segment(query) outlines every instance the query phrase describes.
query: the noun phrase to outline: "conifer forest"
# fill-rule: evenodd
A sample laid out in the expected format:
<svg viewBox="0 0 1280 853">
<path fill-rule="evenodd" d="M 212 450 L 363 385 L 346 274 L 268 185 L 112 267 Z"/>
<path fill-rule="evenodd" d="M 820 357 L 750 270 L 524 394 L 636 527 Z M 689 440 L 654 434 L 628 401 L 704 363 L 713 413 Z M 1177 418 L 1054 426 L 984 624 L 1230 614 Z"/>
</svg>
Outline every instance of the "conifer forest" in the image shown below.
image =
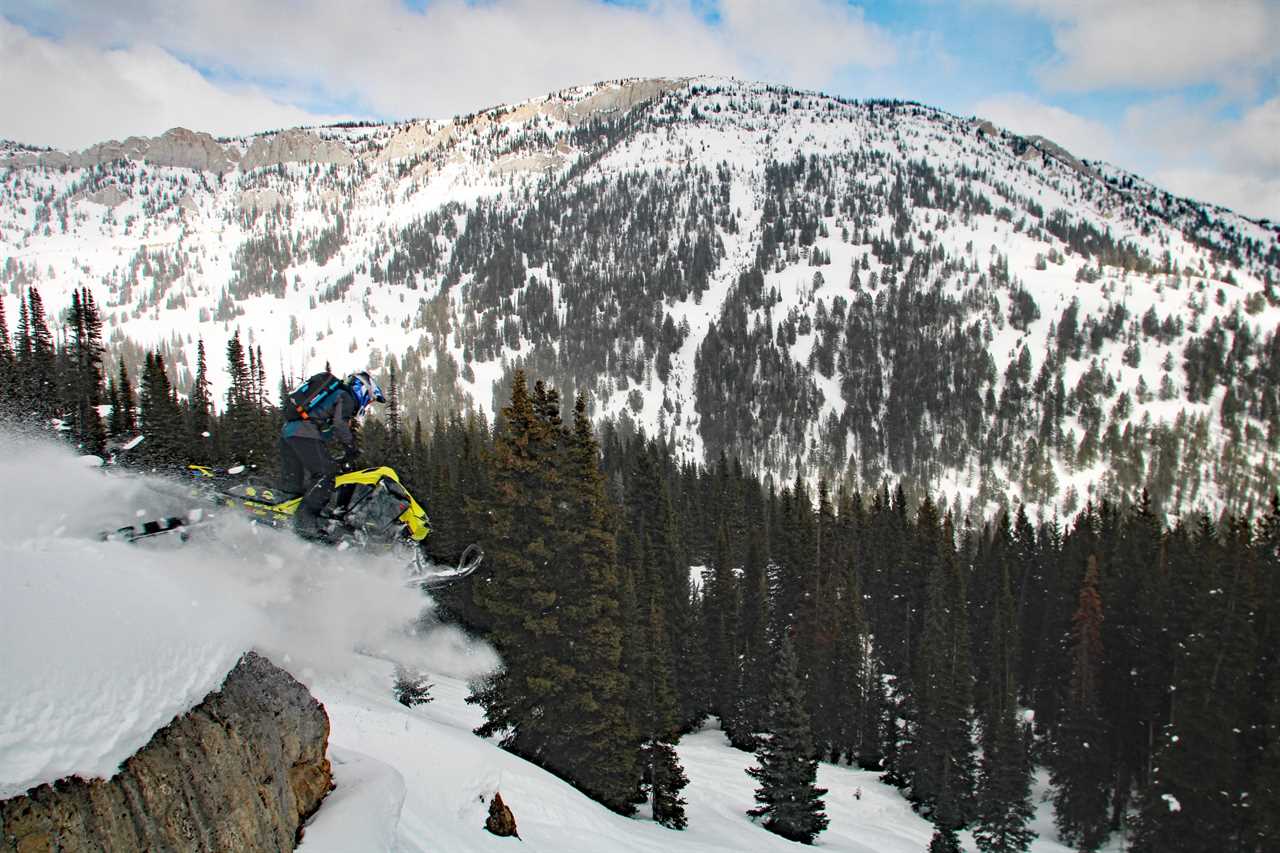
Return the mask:
<svg viewBox="0 0 1280 853">
<path fill-rule="evenodd" d="M 437 549 L 479 541 L 488 553 L 486 570 L 438 594 L 448 617 L 492 642 L 505 665 L 470 696 L 485 711 L 484 733 L 624 815 L 649 801 L 656 821 L 684 827 L 684 772 L 673 748 L 681 736 L 714 715 L 735 747 L 757 753 L 757 821 L 786 838 L 811 843 L 826 825 L 813 768 L 819 759 L 877 770 L 937 826 L 931 849 L 957 850 L 956 833 L 968 827 L 983 852 L 1027 849 L 1033 772 L 1047 771 L 1059 837 L 1088 852 L 1120 834 L 1134 853 L 1178 850 L 1274 851 L 1280 830 L 1280 501 L 1251 516 L 1195 517 L 1166 526 L 1144 492 L 1091 504 L 1067 521 L 1033 519 L 1021 508 L 986 519 L 963 518 L 930 497 L 887 483 L 867 492 L 756 478 L 724 453 L 707 466 L 680 460 L 668 445 L 622 423 L 592 427 L 584 396 L 569 404 L 555 388 L 516 372 L 510 398 L 492 425 L 476 413 L 405 422 L 393 372 L 386 411 L 359 430 L 363 459 L 393 466 L 430 511 Z M 192 395 L 179 400 L 160 353 L 147 353 L 142 377 L 103 363 L 97 307 L 88 291 L 76 295 L 64 342 L 51 339 L 38 291 L 23 297 L 15 340 L 0 337 L 0 370 L 8 387 L 56 389 L 35 422 L 56 418 L 73 444 L 101 453 L 137 432 L 147 437 L 129 464 L 162 471 L 185 463 L 248 463 L 272 477 L 280 412 L 259 356 L 234 337 L 224 356 L 234 382 L 219 408 L 208 397 L 203 346 Z"/>
</svg>

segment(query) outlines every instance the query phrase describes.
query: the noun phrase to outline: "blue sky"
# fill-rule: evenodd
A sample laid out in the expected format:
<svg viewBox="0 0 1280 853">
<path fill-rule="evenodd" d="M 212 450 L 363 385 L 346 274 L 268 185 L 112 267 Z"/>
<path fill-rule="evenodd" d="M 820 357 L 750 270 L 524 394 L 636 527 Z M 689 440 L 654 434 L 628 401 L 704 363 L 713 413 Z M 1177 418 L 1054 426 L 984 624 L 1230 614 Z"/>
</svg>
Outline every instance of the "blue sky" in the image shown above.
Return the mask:
<svg viewBox="0 0 1280 853">
<path fill-rule="evenodd" d="M 988 119 L 1018 132 L 1044 134 L 1085 158 L 1108 160 L 1180 193 L 1280 221 L 1280 0 L 868 0 L 789 0 L 386 0 L 113 0 L 7 0 L 0 12 L 0 138 L 67 148 L 180 126 L 229 134 L 352 118 L 447 117 L 491 105 L 535 97 L 566 86 L 626 76 L 720 75 L 782 83 L 853 97 L 901 97 Z"/>
</svg>

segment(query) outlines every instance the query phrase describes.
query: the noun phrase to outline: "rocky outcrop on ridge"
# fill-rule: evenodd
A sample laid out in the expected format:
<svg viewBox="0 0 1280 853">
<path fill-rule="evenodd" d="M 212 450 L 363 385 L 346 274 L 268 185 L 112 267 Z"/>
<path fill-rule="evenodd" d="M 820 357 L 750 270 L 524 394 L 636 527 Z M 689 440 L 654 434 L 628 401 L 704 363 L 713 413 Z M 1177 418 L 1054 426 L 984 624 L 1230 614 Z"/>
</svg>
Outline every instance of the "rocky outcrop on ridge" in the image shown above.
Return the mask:
<svg viewBox="0 0 1280 853">
<path fill-rule="evenodd" d="M 352 165 L 354 159 L 349 151 L 340 143 L 323 139 L 312 131 L 294 129 L 256 138 L 240 162 L 241 170 L 248 171 L 266 166 L 299 162 L 332 164 L 342 166 Z"/>
<path fill-rule="evenodd" d="M 302 822 L 316 810 L 332 786 L 331 766 L 325 756 L 330 725 L 325 710 L 301 684 L 257 653 L 244 655 L 219 690 L 156 734 L 150 742 L 124 763 L 119 773 L 110 780 L 67 778 L 0 803 L 0 852 L 33 853 L 40 851 L 291 851 L 300 837 Z"/>
<path fill-rule="evenodd" d="M 5 159 L 0 159 L 0 167 L 29 168 L 40 166 L 48 168 L 89 168 L 123 160 L 141 161 L 152 165 L 177 167 L 219 172 L 227 171 L 235 167 L 239 152 L 220 144 L 208 133 L 196 132 L 183 128 L 173 128 L 158 137 L 130 137 L 123 141 L 110 141 L 96 144 L 79 152 L 46 151 L 40 152 L 20 151 Z"/>
</svg>

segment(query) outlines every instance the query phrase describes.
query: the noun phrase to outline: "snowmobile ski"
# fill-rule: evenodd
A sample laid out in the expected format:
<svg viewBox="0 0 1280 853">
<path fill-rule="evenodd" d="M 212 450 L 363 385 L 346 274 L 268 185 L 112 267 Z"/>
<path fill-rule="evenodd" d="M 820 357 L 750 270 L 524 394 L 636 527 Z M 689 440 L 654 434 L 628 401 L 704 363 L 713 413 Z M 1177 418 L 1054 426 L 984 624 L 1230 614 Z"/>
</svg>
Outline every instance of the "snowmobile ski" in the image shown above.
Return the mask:
<svg viewBox="0 0 1280 853">
<path fill-rule="evenodd" d="M 189 537 L 188 527 L 191 525 L 187 519 L 179 516 L 172 516 L 160 519 L 148 521 L 140 525 L 122 527 L 115 530 L 101 533 L 100 537 L 102 541 L 111 541 L 134 542 L 160 536 L 175 535 L 184 543 Z"/>
<path fill-rule="evenodd" d="M 484 557 L 484 552 L 477 544 L 471 544 L 455 559 L 440 558 L 431 555 L 423 554 L 415 560 L 410 574 L 405 581 L 406 586 L 415 586 L 425 589 L 436 589 L 449 585 L 470 575 L 478 569 Z"/>
</svg>

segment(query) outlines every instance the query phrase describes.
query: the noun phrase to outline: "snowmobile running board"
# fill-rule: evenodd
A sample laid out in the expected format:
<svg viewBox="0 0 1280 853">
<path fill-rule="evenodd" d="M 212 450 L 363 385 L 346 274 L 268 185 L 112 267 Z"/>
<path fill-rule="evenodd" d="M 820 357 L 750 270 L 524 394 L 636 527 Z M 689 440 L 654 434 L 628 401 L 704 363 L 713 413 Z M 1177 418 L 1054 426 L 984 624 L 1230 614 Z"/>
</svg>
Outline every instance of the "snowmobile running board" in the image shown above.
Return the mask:
<svg viewBox="0 0 1280 853">
<path fill-rule="evenodd" d="M 440 557 L 419 551 L 420 559 L 415 559 L 411 573 L 404 581 L 404 585 L 429 590 L 447 586 L 472 574 L 478 569 L 485 555 L 483 550 L 476 544 L 469 544 L 457 558 Z M 128 526 L 100 534 L 101 541 L 123 542 L 132 543 L 167 535 L 175 535 L 182 543 L 188 541 L 190 534 L 189 529 L 204 520 L 198 518 L 188 519 L 177 515 L 132 526 Z M 443 569 L 431 569 L 426 566 L 448 566 Z"/>
</svg>

